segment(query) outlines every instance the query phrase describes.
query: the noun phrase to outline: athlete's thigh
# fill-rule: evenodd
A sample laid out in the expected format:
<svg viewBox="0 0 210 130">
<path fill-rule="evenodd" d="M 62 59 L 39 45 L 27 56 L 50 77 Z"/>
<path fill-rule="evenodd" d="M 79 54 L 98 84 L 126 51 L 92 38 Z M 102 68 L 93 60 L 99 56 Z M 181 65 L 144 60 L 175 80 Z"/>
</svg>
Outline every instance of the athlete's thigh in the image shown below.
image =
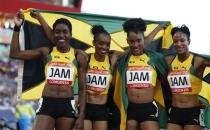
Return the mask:
<svg viewBox="0 0 210 130">
<path fill-rule="evenodd" d="M 93 130 L 108 130 L 108 121 L 95 121 L 93 124 Z"/>
<path fill-rule="evenodd" d="M 169 123 L 168 122 L 166 129 L 167 130 L 183 130 L 183 127 L 177 124 Z"/>
<path fill-rule="evenodd" d="M 145 122 L 141 122 L 140 125 L 141 130 L 160 130 L 159 125 L 157 121 L 143 121 Z"/>
<path fill-rule="evenodd" d="M 198 125 L 185 125 L 184 128 L 184 130 L 202 130 L 204 129 L 200 126 Z"/>
<path fill-rule="evenodd" d="M 92 130 L 92 121 L 88 120 L 84 120 L 84 130 Z"/>
<path fill-rule="evenodd" d="M 137 130 L 138 128 L 138 122 L 135 120 L 127 120 L 126 125 L 126 130 Z"/>
<path fill-rule="evenodd" d="M 54 130 L 55 122 L 54 118 L 51 117 L 46 115 L 37 115 L 34 122 L 33 126 L 33 130 Z"/>
<path fill-rule="evenodd" d="M 55 120 L 57 121 L 55 122 L 56 124 L 56 130 L 71 130 L 73 127 L 75 120 L 74 118 L 61 117 Z"/>
</svg>

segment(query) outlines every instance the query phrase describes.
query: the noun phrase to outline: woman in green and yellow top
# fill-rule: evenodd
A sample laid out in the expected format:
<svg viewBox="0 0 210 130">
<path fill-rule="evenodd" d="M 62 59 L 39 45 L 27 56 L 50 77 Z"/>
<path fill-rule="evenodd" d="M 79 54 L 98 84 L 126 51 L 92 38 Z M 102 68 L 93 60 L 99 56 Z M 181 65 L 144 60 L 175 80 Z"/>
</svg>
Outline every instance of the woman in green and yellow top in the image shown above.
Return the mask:
<svg viewBox="0 0 210 130">
<path fill-rule="evenodd" d="M 117 87 L 123 87 L 117 91 L 122 91 L 127 94 L 122 96 L 124 103 L 123 107 L 124 107 L 127 114 L 126 126 L 126 130 L 135 130 L 139 129 L 146 130 L 159 130 L 159 124 L 157 118 L 158 113 L 158 109 L 154 99 L 155 88 L 157 84 L 158 70 L 158 66 L 156 66 L 157 62 L 161 64 L 164 60 L 163 61 L 163 57 L 159 57 L 155 52 L 151 52 L 144 49 L 146 40 L 144 36 L 144 32 L 146 29 L 146 23 L 140 18 L 134 18 L 126 21 L 123 25 L 124 30 L 127 34 L 127 42 L 129 45 L 130 49 L 129 53 L 123 56 L 119 61 L 118 70 L 121 78 L 121 80 L 115 82 L 122 82 L 121 86 L 114 86 Z M 125 121 L 122 119 L 123 115 L 121 113 L 121 129 L 125 129 L 124 126 Z M 154 55 L 157 57 L 155 59 Z"/>
<path fill-rule="evenodd" d="M 190 37 L 190 32 L 187 26 L 183 25 L 180 27 L 174 27 L 171 32 L 173 39 L 175 49 L 177 54 L 175 55 L 169 55 L 165 57 L 166 60 L 169 66 L 168 81 L 169 82 L 172 94 L 172 107 L 169 112 L 170 115 L 167 127 L 167 130 L 201 130 L 202 128 L 199 123 L 199 119 L 201 104 L 198 99 L 198 93 L 200 92 L 202 85 L 202 77 L 206 66 L 210 66 L 210 61 L 193 53 L 189 51 Z"/>
<path fill-rule="evenodd" d="M 21 51 L 19 45 L 19 32 L 24 19 L 22 12 L 18 12 L 14 19 L 15 26 L 12 38 L 10 53 L 10 57 L 25 60 L 35 59 L 39 58 L 46 59 L 45 72 L 45 78 L 46 76 L 45 85 L 42 93 L 42 97 L 40 100 L 34 125 L 33 130 L 68 130 L 72 129 L 81 130 L 83 129 L 84 121 L 85 99 L 86 101 L 85 81 L 87 65 L 86 55 L 81 52 L 77 50 L 72 48 L 69 44 L 72 34 L 72 26 L 70 22 L 66 19 L 57 19 L 53 25 L 53 34 L 52 32 L 53 42 L 57 45 L 53 48 L 45 47 L 41 47 L 36 49 L 30 50 L 25 50 Z M 79 96 L 80 110 L 79 117 L 76 119 L 74 110 L 71 101 L 73 97 L 73 90 L 74 82 L 76 77 L 78 77 L 79 83 Z"/>
<path fill-rule="evenodd" d="M 111 84 L 113 72 L 113 69 L 116 63 L 116 59 L 114 63 L 113 57 L 109 55 L 110 44 L 111 38 L 109 33 L 100 25 L 94 25 L 91 31 L 94 37 L 93 38 L 93 44 L 95 47 L 95 53 L 88 54 L 89 60 L 89 62 L 86 77 L 86 83 L 87 97 L 86 104 L 85 121 L 84 126 L 85 130 L 98 130 L 96 129 L 104 130 L 108 130 L 108 108 L 107 104 L 108 98 L 108 92 Z"/>
</svg>

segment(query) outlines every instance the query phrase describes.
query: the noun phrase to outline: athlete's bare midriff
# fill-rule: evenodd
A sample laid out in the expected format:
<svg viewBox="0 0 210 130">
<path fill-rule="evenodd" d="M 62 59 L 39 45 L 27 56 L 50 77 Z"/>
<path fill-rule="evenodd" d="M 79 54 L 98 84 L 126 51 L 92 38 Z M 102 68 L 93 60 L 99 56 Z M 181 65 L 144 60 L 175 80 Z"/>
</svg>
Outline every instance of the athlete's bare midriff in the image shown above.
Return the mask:
<svg viewBox="0 0 210 130">
<path fill-rule="evenodd" d="M 201 105 L 198 99 L 198 96 L 194 94 L 189 95 L 179 94 L 173 94 L 172 99 L 172 106 L 180 108 L 184 108 L 199 107 Z"/>
<path fill-rule="evenodd" d="M 108 97 L 107 94 L 93 94 L 87 93 L 87 103 L 94 104 L 106 104 L 107 102 Z"/>
<path fill-rule="evenodd" d="M 73 90 L 72 86 L 64 85 L 66 86 L 58 85 L 45 85 L 42 95 L 48 97 L 63 98 L 73 97 L 74 96 L 73 94 Z"/>
<path fill-rule="evenodd" d="M 132 88 L 127 89 L 127 93 L 128 99 L 129 102 L 138 103 L 145 103 L 152 102 L 154 99 L 154 94 L 155 88 L 153 87 L 149 88 L 144 88 L 140 89 L 134 88 L 130 89 Z"/>
</svg>

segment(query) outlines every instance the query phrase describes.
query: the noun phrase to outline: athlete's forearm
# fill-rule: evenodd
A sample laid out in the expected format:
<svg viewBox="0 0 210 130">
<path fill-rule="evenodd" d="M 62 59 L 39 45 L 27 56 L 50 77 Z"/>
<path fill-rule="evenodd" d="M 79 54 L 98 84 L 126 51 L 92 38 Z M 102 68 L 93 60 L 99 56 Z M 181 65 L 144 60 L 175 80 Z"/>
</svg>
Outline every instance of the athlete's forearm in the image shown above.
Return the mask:
<svg viewBox="0 0 210 130">
<path fill-rule="evenodd" d="M 80 87 L 79 92 L 79 102 L 80 106 L 79 109 L 80 109 L 79 113 L 79 117 L 84 118 L 85 114 L 84 115 L 85 111 L 86 97 L 86 92 L 84 87 Z"/>
<path fill-rule="evenodd" d="M 49 25 L 47 23 L 41 14 L 39 14 L 39 17 L 38 15 L 37 19 L 40 23 L 44 30 L 44 31 L 46 34 L 49 40 L 54 44 L 53 41 L 53 31 Z"/>
</svg>

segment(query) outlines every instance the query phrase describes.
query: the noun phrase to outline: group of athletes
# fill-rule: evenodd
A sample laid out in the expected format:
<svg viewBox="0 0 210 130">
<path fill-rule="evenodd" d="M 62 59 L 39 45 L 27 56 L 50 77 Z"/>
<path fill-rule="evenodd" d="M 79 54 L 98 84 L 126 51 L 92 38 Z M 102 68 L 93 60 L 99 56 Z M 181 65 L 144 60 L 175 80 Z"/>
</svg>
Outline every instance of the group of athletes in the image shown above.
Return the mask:
<svg viewBox="0 0 210 130">
<path fill-rule="evenodd" d="M 90 31 L 93 35 L 93 44 L 95 48 L 95 53 L 88 54 L 80 50 L 72 48 L 69 43 L 72 36 L 72 25 L 70 21 L 64 18 L 57 19 L 54 23 L 52 30 L 39 12 L 31 12 L 31 16 L 39 21 L 44 30 L 54 47 L 42 47 L 35 49 L 21 51 L 19 45 L 19 35 L 20 29 L 24 21 L 24 17 L 21 11 L 15 15 L 14 20 L 15 25 L 12 40 L 10 52 L 10 57 L 24 60 L 28 60 L 40 58 L 45 59 L 45 84 L 36 114 L 36 118 L 33 126 L 33 130 L 86 130 L 108 130 L 109 109 L 107 104 L 110 87 L 117 88 L 113 83 L 115 73 L 121 59 L 123 59 L 130 52 L 124 71 L 126 79 L 125 83 L 126 89 L 126 93 L 128 100 L 126 130 L 159 130 L 159 123 L 157 117 L 158 108 L 154 100 L 155 89 L 160 71 L 153 59 L 147 52 L 145 48 L 153 39 L 157 32 L 164 27 L 158 26 L 149 36 L 145 37 L 144 33 L 146 29 L 146 24 L 144 20 L 140 18 L 131 18 L 124 22 L 122 26 L 127 35 L 127 42 L 129 46 L 125 52 L 115 52 L 110 53 L 110 47 L 111 35 L 100 25 L 94 25 Z M 189 51 L 190 37 L 190 32 L 187 26 L 183 25 L 180 27 L 174 27 L 171 32 L 176 53 L 175 55 L 167 55 L 158 57 L 168 65 L 167 74 L 164 78 L 168 80 L 172 95 L 172 100 L 171 107 L 168 112 L 169 116 L 166 130 L 201 130 L 199 119 L 201 104 L 197 98 L 202 86 L 202 78 L 205 67 L 210 65 L 210 61 L 196 55 Z M 78 85 L 79 89 L 78 96 L 79 109 L 77 114 L 77 112 L 73 103 L 74 98 L 73 87 L 76 79 L 78 79 Z"/>
</svg>

